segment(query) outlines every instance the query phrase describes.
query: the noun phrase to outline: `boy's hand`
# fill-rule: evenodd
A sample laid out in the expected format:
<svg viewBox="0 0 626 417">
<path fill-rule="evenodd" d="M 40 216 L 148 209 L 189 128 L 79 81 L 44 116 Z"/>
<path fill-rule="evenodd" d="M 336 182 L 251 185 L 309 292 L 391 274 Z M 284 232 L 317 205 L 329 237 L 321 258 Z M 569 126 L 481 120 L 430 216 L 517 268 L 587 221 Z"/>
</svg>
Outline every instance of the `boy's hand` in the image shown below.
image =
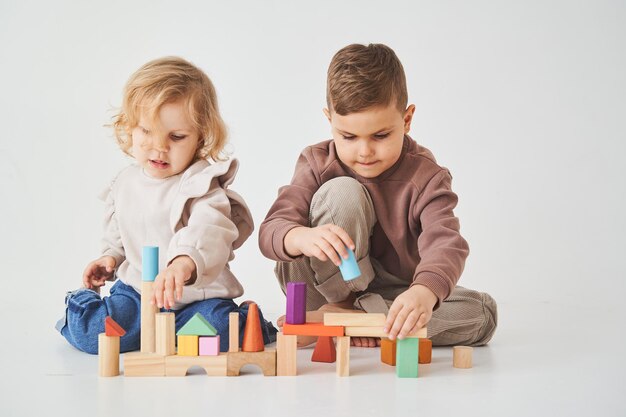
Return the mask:
<svg viewBox="0 0 626 417">
<path fill-rule="evenodd" d="M 330 260 L 338 267 L 341 263 L 341 257 L 347 260 L 348 256 L 346 246 L 353 250 L 355 249 L 354 243 L 348 234 L 341 227 L 331 224 L 328 224 L 312 228 L 300 226 L 292 229 L 285 235 L 284 242 L 285 249 L 290 256 L 298 256 L 302 254 L 309 257 L 314 257 L 322 261 Z"/>
<path fill-rule="evenodd" d="M 174 306 L 176 301 L 182 299 L 183 287 L 196 271 L 196 266 L 194 261 L 188 256 L 178 256 L 168 265 L 166 269 L 159 273 L 155 279 L 154 288 L 154 292 L 151 303 L 156 304 L 158 308 L 164 307 L 169 310 Z"/>
<path fill-rule="evenodd" d="M 425 286 L 417 284 L 411 287 L 397 297 L 390 308 L 385 325 L 384 330 L 388 335 L 389 339 L 393 340 L 397 337 L 401 340 L 414 330 L 424 327 L 429 321 L 432 315 L 432 311 L 437 301 L 437 297 L 430 289 Z"/>
<path fill-rule="evenodd" d="M 83 283 L 84 287 L 92 290 L 99 291 L 99 288 L 105 285 L 106 280 L 113 278 L 116 261 L 112 256 L 103 256 L 98 259 L 93 261 L 88 264 L 83 273 Z"/>
</svg>

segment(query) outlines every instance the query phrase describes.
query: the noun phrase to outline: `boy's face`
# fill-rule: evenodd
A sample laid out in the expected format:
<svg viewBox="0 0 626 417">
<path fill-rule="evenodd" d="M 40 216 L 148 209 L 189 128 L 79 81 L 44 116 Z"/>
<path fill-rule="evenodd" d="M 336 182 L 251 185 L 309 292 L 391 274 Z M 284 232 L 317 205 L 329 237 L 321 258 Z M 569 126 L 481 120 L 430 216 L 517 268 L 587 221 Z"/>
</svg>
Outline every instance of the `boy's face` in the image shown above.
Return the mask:
<svg viewBox="0 0 626 417">
<path fill-rule="evenodd" d="M 399 158 L 402 150 L 404 135 L 409 132 L 412 118 L 416 107 L 412 104 L 403 112 L 399 111 L 394 103 L 387 106 L 379 106 L 343 116 L 324 108 L 326 115 L 330 122 L 335 145 L 340 160 L 357 174 L 366 178 L 374 178 L 381 174 L 393 165 Z"/>
<path fill-rule="evenodd" d="M 188 116 L 184 101 L 180 100 L 162 105 L 158 112 L 154 121 L 144 115 L 140 117 L 138 125 L 132 131 L 132 155 L 149 176 L 156 178 L 166 178 L 180 173 L 188 167 L 195 157 L 199 141 L 199 135 Z"/>
</svg>

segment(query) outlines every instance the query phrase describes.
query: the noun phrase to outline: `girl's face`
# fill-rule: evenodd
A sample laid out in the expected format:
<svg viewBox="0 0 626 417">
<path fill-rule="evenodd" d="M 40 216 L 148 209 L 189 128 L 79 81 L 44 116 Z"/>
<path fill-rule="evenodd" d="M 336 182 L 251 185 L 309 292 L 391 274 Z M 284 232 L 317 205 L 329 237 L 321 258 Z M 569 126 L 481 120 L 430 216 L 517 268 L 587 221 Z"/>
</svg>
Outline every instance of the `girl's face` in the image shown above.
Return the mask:
<svg viewBox="0 0 626 417">
<path fill-rule="evenodd" d="M 185 104 L 183 100 L 164 104 L 157 113 L 156 119 L 153 123 L 145 115 L 141 116 L 138 124 L 132 131 L 132 144 L 131 153 L 146 173 L 152 177 L 161 179 L 182 173 L 192 162 L 196 154 L 200 137 L 198 132 L 194 127 L 187 113 Z"/>
</svg>

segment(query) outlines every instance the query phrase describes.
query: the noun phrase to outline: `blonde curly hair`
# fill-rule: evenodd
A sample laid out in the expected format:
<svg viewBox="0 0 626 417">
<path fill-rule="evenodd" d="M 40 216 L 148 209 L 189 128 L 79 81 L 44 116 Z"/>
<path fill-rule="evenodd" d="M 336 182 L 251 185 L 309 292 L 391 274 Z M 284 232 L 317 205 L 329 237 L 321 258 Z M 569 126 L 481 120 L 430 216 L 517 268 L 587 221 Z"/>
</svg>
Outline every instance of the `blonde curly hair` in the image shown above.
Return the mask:
<svg viewBox="0 0 626 417">
<path fill-rule="evenodd" d="M 165 104 L 180 100 L 184 100 L 190 119 L 199 133 L 200 138 L 195 157 L 201 159 L 223 160 L 222 154 L 227 138 L 227 130 L 219 112 L 215 88 L 206 74 L 188 61 L 178 57 L 165 57 L 149 61 L 131 75 L 124 89 L 122 105 L 118 113 L 114 116 L 112 125 L 115 137 L 121 149 L 129 156 L 132 145 L 132 131 L 137 125 L 142 114 L 154 119 L 161 107 Z"/>
</svg>

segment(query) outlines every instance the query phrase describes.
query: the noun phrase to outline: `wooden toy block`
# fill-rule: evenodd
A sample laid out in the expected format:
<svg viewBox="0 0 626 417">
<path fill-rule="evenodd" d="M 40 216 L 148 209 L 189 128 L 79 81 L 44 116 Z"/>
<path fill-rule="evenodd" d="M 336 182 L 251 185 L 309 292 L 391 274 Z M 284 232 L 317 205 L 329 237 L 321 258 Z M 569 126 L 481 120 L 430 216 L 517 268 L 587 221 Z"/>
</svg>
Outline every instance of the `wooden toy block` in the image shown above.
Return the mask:
<svg viewBox="0 0 626 417">
<path fill-rule="evenodd" d="M 124 376 L 131 377 L 165 376 L 165 356 L 155 353 L 130 352 L 123 355 Z"/>
<path fill-rule="evenodd" d="M 404 339 L 397 339 L 396 344 L 396 373 L 399 378 L 417 378 L 418 374 L 418 362 L 417 358 L 419 349 L 419 338 L 406 338 Z"/>
<path fill-rule="evenodd" d="M 219 355 L 220 349 L 220 336 L 219 335 L 215 336 L 207 336 L 199 337 L 199 356 L 215 356 Z"/>
<path fill-rule="evenodd" d="M 386 338 L 381 338 L 381 362 L 392 366 L 396 366 L 396 340 L 390 340 Z"/>
<path fill-rule="evenodd" d="M 200 313 L 196 313 L 183 325 L 176 334 L 180 336 L 181 335 L 213 336 L 217 335 L 217 331 Z"/>
<path fill-rule="evenodd" d="M 155 335 L 156 339 L 156 344 L 155 349 L 156 353 L 162 356 L 167 356 L 176 354 L 175 325 L 175 314 L 170 312 L 166 313 L 156 313 L 156 331 Z"/>
<path fill-rule="evenodd" d="M 239 352 L 239 312 L 230 312 L 229 315 L 229 352 Z"/>
<path fill-rule="evenodd" d="M 388 334 L 383 331 L 383 326 L 345 326 L 345 335 L 353 337 L 378 337 L 383 338 L 388 337 Z M 427 333 L 427 328 L 421 328 L 409 334 L 406 338 L 417 338 L 426 337 Z"/>
<path fill-rule="evenodd" d="M 275 349 L 267 349 L 260 352 L 228 352 L 227 376 L 238 376 L 242 367 L 248 364 L 254 364 L 260 367 L 264 376 L 276 376 L 276 365 L 277 353 Z"/>
<path fill-rule="evenodd" d="M 177 355 L 182 356 L 198 356 L 198 349 L 199 341 L 198 343 L 199 336 L 193 335 L 178 335 L 178 350 Z"/>
<path fill-rule="evenodd" d="M 337 376 L 344 377 L 349 376 L 349 366 L 350 358 L 349 354 L 350 344 L 350 336 L 341 336 L 336 338 L 337 344 L 337 361 L 336 370 Z"/>
<path fill-rule="evenodd" d="M 340 326 L 326 326 L 322 323 L 289 324 L 285 323 L 283 326 L 283 333 L 286 335 L 320 336 L 344 336 L 344 327 Z"/>
<path fill-rule="evenodd" d="M 227 353 L 221 353 L 217 356 L 180 356 L 176 355 L 172 356 L 167 356 L 165 359 L 165 376 L 185 376 L 189 368 L 196 366 L 203 368 L 206 372 L 208 376 L 226 376 L 227 372 L 228 358 Z"/>
<path fill-rule="evenodd" d="M 98 337 L 99 374 L 102 377 L 110 377 L 119 375 L 120 336 L 108 336 L 104 333 L 100 333 Z"/>
<path fill-rule="evenodd" d="M 419 349 L 418 364 L 427 364 L 431 363 L 432 357 L 432 340 L 425 338 L 419 338 Z"/>
<path fill-rule="evenodd" d="M 472 360 L 473 348 L 466 346 L 453 346 L 453 366 L 456 368 L 467 369 L 472 368 L 473 365 Z"/>
<path fill-rule="evenodd" d="M 260 317 L 258 307 L 256 303 L 250 303 L 248 307 L 248 314 L 247 316 L 242 345 L 242 352 L 259 352 L 264 350 L 264 346 L 263 337 L 261 329 Z"/>
<path fill-rule="evenodd" d="M 375 326 L 384 326 L 386 319 L 385 314 L 375 313 L 324 313 L 324 325 L 329 326 L 366 326 L 370 327 Z"/>
<path fill-rule="evenodd" d="M 151 301 L 154 290 L 154 282 L 150 281 L 143 281 L 141 288 L 141 329 L 140 350 L 144 353 L 155 353 L 156 337 L 156 331 L 155 316 L 158 310 L 156 305 L 151 304 Z"/>
<path fill-rule="evenodd" d="M 144 246 L 142 249 L 142 281 L 147 282 L 153 282 L 158 274 L 159 266 L 159 248 L 155 246 Z"/>
<path fill-rule="evenodd" d="M 349 281 L 359 277 L 361 273 L 359 266 L 354 253 L 351 249 L 346 246 L 346 249 L 348 253 L 348 259 L 341 258 L 341 264 L 339 265 L 339 269 L 344 280 L 345 281 Z"/>
<path fill-rule="evenodd" d="M 310 361 L 317 362 L 334 363 L 336 360 L 336 349 L 332 337 L 328 336 L 319 336 L 313 353 Z"/>
<path fill-rule="evenodd" d="M 277 335 L 277 376 L 297 376 L 297 335 L 284 335 L 281 331 Z"/>
<path fill-rule="evenodd" d="M 126 331 L 116 322 L 109 316 L 108 315 L 105 319 L 105 334 L 108 336 L 118 336 L 120 337 L 125 335 Z"/>
<path fill-rule="evenodd" d="M 286 294 L 287 298 L 286 313 L 286 323 L 293 324 L 304 324 L 306 321 L 306 291 L 307 287 L 305 282 L 288 282 Z"/>
</svg>

